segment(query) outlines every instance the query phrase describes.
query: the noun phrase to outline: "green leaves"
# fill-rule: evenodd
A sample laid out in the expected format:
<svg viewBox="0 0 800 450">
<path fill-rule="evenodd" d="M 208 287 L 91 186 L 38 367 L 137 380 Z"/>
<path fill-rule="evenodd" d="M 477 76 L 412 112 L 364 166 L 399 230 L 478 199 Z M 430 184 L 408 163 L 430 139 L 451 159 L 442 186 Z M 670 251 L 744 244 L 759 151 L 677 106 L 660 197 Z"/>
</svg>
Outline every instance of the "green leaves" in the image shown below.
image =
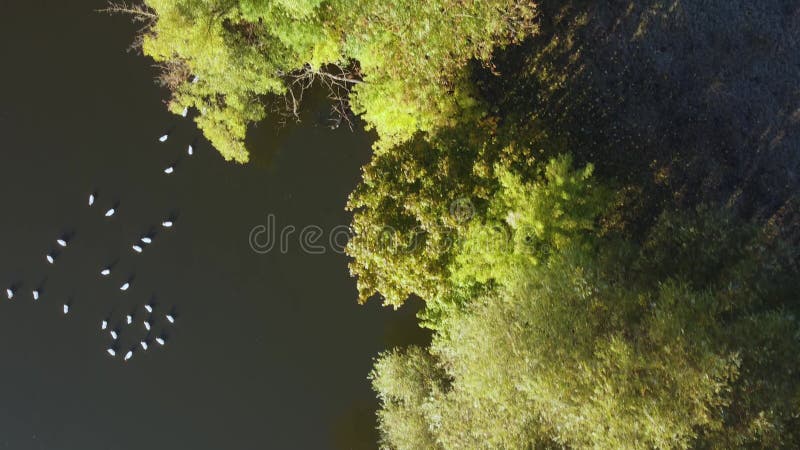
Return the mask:
<svg viewBox="0 0 800 450">
<path fill-rule="evenodd" d="M 264 98 L 292 94 L 293 81 L 311 79 L 326 68 L 337 67 L 360 80 L 350 92 L 352 107 L 379 136 L 373 160 L 364 168 L 363 181 L 349 199 L 355 235 L 347 247 L 361 302 L 380 294 L 388 306 L 399 307 L 411 294 L 424 298 L 423 324 L 437 331 L 431 347 L 389 351 L 378 359 L 370 378 L 380 400 L 379 424 L 383 448 L 496 448 L 500 449 L 577 448 L 651 449 L 656 448 L 800 448 L 800 336 L 796 248 L 714 209 L 664 213 L 647 233 L 632 240 L 602 227 L 615 205 L 611 188 L 595 178 L 592 164 L 575 168 L 570 155 L 539 161 L 544 152 L 531 143 L 566 143 L 539 121 L 532 122 L 525 99 L 488 106 L 484 102 L 514 95 L 514 88 L 480 101 L 468 74 L 468 64 L 490 65 L 493 50 L 516 43 L 535 31 L 533 3 L 502 0 L 205 0 L 145 0 L 158 16 L 144 37 L 143 50 L 166 68 L 162 78 L 173 93 L 170 110 L 198 109 L 197 124 L 226 159 L 246 163 L 249 154 L 244 144 L 248 126 L 265 118 Z M 503 104 L 520 106 L 506 117 Z"/>
<path fill-rule="evenodd" d="M 442 302 L 428 299 L 440 321 L 427 357 L 391 352 L 391 364 L 398 368 L 424 359 L 430 379 L 421 378 L 423 372 L 392 372 L 391 380 L 384 376 L 386 356 L 379 358 L 372 378 L 385 381 L 374 386 L 379 393 L 416 386 L 419 402 L 404 402 L 404 415 L 381 415 L 380 429 L 389 449 L 411 416 L 416 429 L 427 430 L 431 448 L 607 448 L 630 449 L 671 448 L 795 448 L 800 445 L 799 420 L 800 326 L 795 292 L 800 279 L 791 258 L 780 257 L 782 247 L 768 235 L 738 223 L 720 211 L 701 209 L 693 214 L 664 214 L 642 244 L 602 235 L 592 224 L 608 204 L 608 194 L 591 179 L 591 168 L 573 169 L 565 156 L 549 162 L 541 177 L 524 183 L 509 171 L 496 170 L 502 180 L 482 222 L 472 224 L 454 258 L 460 268 L 448 282 L 465 287 L 471 279 L 487 286 L 482 290 L 450 290 L 462 294 L 460 304 L 441 315 Z M 516 237 L 505 248 L 480 247 L 478 238 L 495 226 L 553 243 L 545 254 L 536 246 L 518 246 Z M 742 285 L 782 285 L 784 289 L 752 289 Z M 391 408 L 385 395 L 381 395 L 383 413 Z M 500 221 L 495 218 L 512 216 L 513 220 Z"/>
<path fill-rule="evenodd" d="M 612 194 L 605 186 L 596 186 L 591 178 L 593 170 L 591 164 L 580 170 L 572 169 L 572 159 L 568 154 L 549 161 L 541 175 L 534 182 L 523 183 L 519 176 L 500 166 L 494 168 L 500 187 L 496 196 L 490 203 L 485 222 L 473 221 L 468 228 L 453 270 L 454 279 L 463 282 L 472 279 L 482 283 L 508 278 L 508 272 L 520 265 L 536 264 L 546 259 L 551 252 L 565 249 L 570 246 L 590 245 L 595 236 L 594 232 L 596 223 L 601 214 L 608 210 Z"/>
<path fill-rule="evenodd" d="M 378 420 L 383 433 L 382 448 L 417 450 L 438 448 L 435 433 L 432 429 L 429 413 L 436 410 L 435 403 L 446 382 L 444 372 L 436 366 L 433 357 L 420 348 L 412 347 L 402 352 L 398 351 L 388 352 L 375 362 L 375 366 L 369 377 L 383 405 L 378 414 Z"/>
<path fill-rule="evenodd" d="M 247 126 L 264 118 L 263 96 L 285 94 L 297 74 L 331 65 L 343 67 L 355 62 L 364 81 L 352 93 L 352 106 L 380 136 L 379 147 L 388 148 L 406 141 L 419 131 L 433 133 L 442 127 L 453 125 L 456 118 L 480 116 L 482 107 L 472 98 L 470 85 L 465 82 L 467 63 L 473 59 L 488 62 L 492 48 L 510 44 L 533 32 L 534 4 L 492 0 L 436 0 L 429 2 L 360 0 L 356 2 L 335 0 L 144 0 L 158 18 L 143 34 L 143 52 L 168 68 L 181 67 L 181 74 L 164 73 L 174 96 L 170 110 L 180 111 L 187 106 L 195 106 L 208 118 L 198 119 L 198 125 L 226 159 L 246 163 L 248 154 L 244 144 Z M 201 84 L 193 85 L 185 72 L 200 76 Z"/>
</svg>

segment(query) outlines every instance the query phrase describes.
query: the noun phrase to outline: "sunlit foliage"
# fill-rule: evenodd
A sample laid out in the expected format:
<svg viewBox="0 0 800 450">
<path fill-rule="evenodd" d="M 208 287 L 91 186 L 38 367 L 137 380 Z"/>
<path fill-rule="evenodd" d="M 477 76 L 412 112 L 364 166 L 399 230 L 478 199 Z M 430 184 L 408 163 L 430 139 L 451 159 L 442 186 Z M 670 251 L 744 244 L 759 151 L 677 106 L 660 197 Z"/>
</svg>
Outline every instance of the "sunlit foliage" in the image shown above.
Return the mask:
<svg viewBox="0 0 800 450">
<path fill-rule="evenodd" d="M 536 265 L 554 251 L 559 251 L 565 248 L 584 245 L 594 234 L 598 217 L 609 208 L 611 195 L 606 187 L 595 183 L 592 179 L 593 165 L 577 170 L 573 169 L 571 156 L 565 155 L 550 161 L 533 181 L 524 184 L 519 176 L 503 168 L 496 168 L 496 174 L 500 185 L 498 193 L 491 202 L 484 218 L 470 222 L 452 274 L 458 280 L 475 280 L 482 283 L 507 277 L 507 272 L 518 266 Z"/>
<path fill-rule="evenodd" d="M 338 37 L 324 27 L 314 11 L 319 2 L 259 1 L 147 0 L 147 4 L 154 10 L 158 18 L 144 36 L 143 51 L 161 63 L 173 62 L 170 68 L 184 72 L 187 76 L 174 86 L 170 109 L 177 113 L 189 106 L 199 110 L 197 124 L 225 158 L 245 162 L 248 158 L 244 143 L 248 124 L 261 120 L 266 115 L 262 96 L 269 94 L 283 94 L 286 88 L 281 73 L 308 65 L 340 60 Z"/>
<path fill-rule="evenodd" d="M 495 168 L 511 170 L 530 176 L 534 173 L 535 158 L 532 151 L 501 144 L 485 138 L 494 132 L 495 125 L 490 122 L 475 122 L 472 126 L 443 129 L 436 136 L 427 138 L 419 136 L 388 151 L 378 152 L 363 170 L 363 180 L 351 196 L 348 207 L 355 211 L 353 222 L 354 235 L 346 251 L 353 259 L 350 268 L 358 283 L 359 301 L 363 302 L 375 295 L 382 296 L 386 304 L 398 307 L 412 294 L 429 300 L 446 294 L 446 284 L 455 244 L 462 236 L 471 220 L 484 215 L 490 198 L 500 185 Z"/>
<path fill-rule="evenodd" d="M 600 236 L 573 246 L 566 240 L 551 249 L 546 259 L 528 259 L 495 273 L 495 288 L 447 317 L 426 356 L 423 349 L 390 352 L 379 359 L 371 378 L 383 404 L 379 422 L 385 448 L 414 448 L 414 444 L 395 438 L 406 425 L 429 432 L 423 437 L 436 443 L 428 448 L 642 448 L 796 448 L 800 443 L 800 357 L 800 325 L 796 322 L 798 277 L 791 248 L 718 212 L 702 211 L 695 214 L 664 214 L 644 245 Z M 705 265 L 698 276 L 675 268 L 689 257 Z M 719 236 L 719 229 L 732 230 Z"/>
<path fill-rule="evenodd" d="M 597 180 L 592 163 L 618 167 L 616 177 L 652 161 L 616 150 L 619 143 L 643 152 L 617 125 L 650 117 L 606 116 L 603 105 L 616 96 L 617 78 L 590 91 L 569 82 L 575 75 L 589 80 L 606 67 L 575 65 L 584 50 L 570 33 L 548 40 L 547 48 L 565 48 L 551 64 L 518 63 L 512 51 L 509 65 L 534 82 L 503 77 L 492 65 L 493 52 L 535 33 L 533 3 L 502 0 L 144 0 L 154 14 L 144 33 L 143 50 L 163 66 L 162 81 L 172 90 L 171 111 L 195 108 L 198 125 L 226 159 L 247 162 L 247 126 L 264 118 L 266 99 L 284 96 L 293 110 L 299 80 L 328 79 L 346 87 L 353 110 L 379 135 L 373 160 L 364 168 L 363 180 L 349 200 L 355 234 L 347 248 L 361 303 L 376 295 L 395 308 L 413 294 L 425 300 L 422 324 L 436 330 L 430 347 L 389 350 L 377 359 L 370 378 L 381 402 L 378 419 L 384 449 L 545 449 L 800 448 L 800 340 L 797 251 L 772 230 L 747 226 L 726 211 L 710 208 L 654 214 L 637 224 L 635 238 L 603 225 L 614 217 L 630 217 L 641 211 L 622 211 L 608 182 Z M 549 159 L 537 145 L 556 151 L 566 142 L 581 142 L 580 167 L 568 156 Z M 597 154 L 597 127 L 609 127 L 607 148 Z M 604 34 L 607 28 L 583 15 L 573 21 Z M 543 113 L 528 108 L 542 99 L 549 101 Z M 651 162 L 678 169 L 682 161 L 664 161 Z M 587 109 L 585 115 L 576 114 L 575 104 Z M 623 51 L 631 39 L 620 39 Z"/>
<path fill-rule="evenodd" d="M 372 0 L 347 1 L 337 0 L 144 0 L 156 17 L 144 31 L 143 51 L 164 66 L 174 96 L 169 109 L 178 113 L 188 106 L 201 111 L 196 122 L 225 158 L 245 162 L 249 158 L 244 142 L 248 125 L 265 117 L 265 95 L 293 95 L 289 90 L 296 77 L 310 74 L 322 77 L 332 75 L 325 70 L 333 65 L 354 75 L 344 77 L 346 86 L 357 86 L 352 95 L 354 110 L 363 114 L 368 126 L 377 129 L 383 148 L 405 141 L 418 131 L 430 131 L 453 122 L 457 117 L 478 116 L 481 110 L 471 95 L 469 84 L 464 82 L 467 62 L 474 59 L 488 63 L 493 48 L 516 42 L 533 32 L 534 5 L 530 3 L 501 0 L 436 0 L 425 2 L 406 0 L 389 2 Z"/>
</svg>

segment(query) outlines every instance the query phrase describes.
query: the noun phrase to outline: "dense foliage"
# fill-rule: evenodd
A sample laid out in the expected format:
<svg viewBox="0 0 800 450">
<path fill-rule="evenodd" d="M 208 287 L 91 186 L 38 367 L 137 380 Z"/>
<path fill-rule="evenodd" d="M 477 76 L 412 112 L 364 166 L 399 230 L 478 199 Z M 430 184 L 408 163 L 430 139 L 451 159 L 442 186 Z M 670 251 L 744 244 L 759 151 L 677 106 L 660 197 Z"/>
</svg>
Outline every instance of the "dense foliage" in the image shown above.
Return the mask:
<svg viewBox="0 0 800 450">
<path fill-rule="evenodd" d="M 587 194 L 589 170 L 566 171 L 567 157 L 550 163 L 543 180 L 525 185 L 516 180 L 504 183 L 491 207 L 511 230 L 505 245 L 487 246 L 485 228 L 494 225 L 478 223 L 462 244 L 456 259 L 467 262 L 458 269 L 493 287 L 445 316 L 430 348 L 388 352 L 379 359 L 371 376 L 382 403 L 380 427 L 386 448 L 740 448 L 796 448 L 800 443 L 800 358 L 800 327 L 795 318 L 798 277 L 789 248 L 717 211 L 664 214 L 645 242 L 638 244 L 600 233 L 592 224 L 607 203 L 602 193 L 586 196 L 571 209 L 569 192 Z"/>
<path fill-rule="evenodd" d="M 200 112 L 196 123 L 225 158 L 245 162 L 249 158 L 244 142 L 248 125 L 265 117 L 264 96 L 274 94 L 294 96 L 293 88 L 311 78 L 320 77 L 348 88 L 352 86 L 352 105 L 378 133 L 385 147 L 408 140 L 416 131 L 431 131 L 454 122 L 456 118 L 480 115 L 480 110 L 466 81 L 466 64 L 473 59 L 488 61 L 494 48 L 516 42 L 533 32 L 534 4 L 501 0 L 437 0 L 422 2 L 407 0 L 388 2 L 373 0 L 345 1 L 334 0 L 145 0 L 155 17 L 144 33 L 143 52 L 164 65 L 164 75 L 174 94 L 170 107 L 176 113 L 187 107 L 196 107 Z"/>
<path fill-rule="evenodd" d="M 794 153 L 799 133 L 790 112 L 796 110 L 796 59 L 796 11 L 779 0 L 686 2 L 640 1 L 604 4 L 570 1 L 515 2 L 499 0 L 145 0 L 146 7 L 133 10 L 146 21 L 142 49 L 163 66 L 162 81 L 172 89 L 171 110 L 197 109 L 196 123 L 226 159 L 247 162 L 247 125 L 264 119 L 268 100 L 282 96 L 293 113 L 308 82 L 316 81 L 347 97 L 349 106 L 379 135 L 374 154 L 349 202 L 355 233 L 347 248 L 361 303 L 376 296 L 397 309 L 412 295 L 424 299 L 420 325 L 435 330 L 430 346 L 388 350 L 376 359 L 370 378 L 381 403 L 377 418 L 384 449 L 482 448 L 669 449 L 800 448 L 800 361 L 798 216 L 795 171 L 773 155 Z M 773 99 L 763 105 L 737 103 L 751 97 Z"/>
<path fill-rule="evenodd" d="M 484 123 L 476 127 L 440 130 L 435 137 L 424 138 L 419 136 L 388 151 L 378 152 L 363 170 L 363 181 L 352 194 L 348 206 L 355 211 L 353 222 L 354 236 L 348 246 L 348 254 L 354 257 L 350 266 L 352 274 L 358 278 L 359 301 L 364 302 L 379 293 L 388 305 L 399 307 L 412 294 L 428 299 L 439 297 L 452 255 L 453 244 L 473 216 L 485 210 L 489 197 L 499 185 L 494 168 L 512 166 L 530 169 L 534 160 L 524 153 L 494 142 L 481 142 L 482 138 L 491 132 L 494 124 Z M 514 158 L 522 161 L 514 165 Z"/>
</svg>

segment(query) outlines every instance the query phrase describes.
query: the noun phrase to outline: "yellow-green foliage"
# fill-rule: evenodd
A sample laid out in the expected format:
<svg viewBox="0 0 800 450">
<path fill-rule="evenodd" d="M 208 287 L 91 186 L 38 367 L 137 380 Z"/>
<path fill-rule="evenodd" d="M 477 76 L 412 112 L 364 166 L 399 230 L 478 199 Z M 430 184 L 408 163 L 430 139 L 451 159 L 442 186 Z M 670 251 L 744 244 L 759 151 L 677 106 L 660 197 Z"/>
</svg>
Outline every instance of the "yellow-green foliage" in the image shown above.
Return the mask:
<svg viewBox="0 0 800 450">
<path fill-rule="evenodd" d="M 379 359 L 369 377 L 384 407 L 378 413 L 378 422 L 393 426 L 386 427 L 381 443 L 384 448 L 413 450 L 422 449 L 431 449 L 436 447 L 436 435 L 430 424 L 425 410 L 435 410 L 435 397 L 442 392 L 444 372 L 436 366 L 433 357 L 421 349 L 414 347 L 405 352 L 393 351 L 386 353 Z"/>
<path fill-rule="evenodd" d="M 513 2 L 490 0 L 453 1 L 449 0 L 420 1 L 416 0 L 365 1 L 360 5 L 364 10 L 352 10 L 350 20 L 354 31 L 347 35 L 346 52 L 360 63 L 367 83 L 357 87 L 353 101 L 356 111 L 363 113 L 368 124 L 376 128 L 381 139 L 380 146 L 385 147 L 407 140 L 417 131 L 430 131 L 454 124 L 455 120 L 478 114 L 463 69 L 469 59 L 489 62 L 493 48 L 518 41 L 533 31 L 532 21 L 535 9 L 532 2 Z"/>
<path fill-rule="evenodd" d="M 144 37 L 143 51 L 158 62 L 167 63 L 185 72 L 186 78 L 175 85 L 170 109 L 176 113 L 187 107 L 195 107 L 200 113 L 196 121 L 208 138 L 227 160 L 247 162 L 248 156 L 244 143 L 248 124 L 264 119 L 265 113 L 261 97 L 268 94 L 282 94 L 286 89 L 281 73 L 307 64 L 319 64 L 340 59 L 337 35 L 325 28 L 312 12 L 319 1 L 258 1 L 146 0 L 159 18 Z M 199 77 L 196 83 L 191 82 L 194 76 Z"/>
<path fill-rule="evenodd" d="M 454 275 L 457 280 L 473 279 L 485 283 L 494 278 L 503 278 L 503 273 L 520 264 L 536 264 L 555 250 L 562 250 L 567 246 L 575 246 L 586 241 L 586 237 L 594 231 L 598 217 L 609 208 L 611 196 L 609 190 L 604 186 L 594 183 L 592 179 L 593 166 L 589 165 L 582 169 L 573 169 L 572 156 L 563 155 L 548 162 L 541 175 L 531 182 L 523 183 L 519 176 L 502 167 L 496 167 L 495 172 L 500 184 L 498 194 L 490 204 L 487 216 L 484 221 L 476 220 L 470 223 L 457 258 Z"/>
<path fill-rule="evenodd" d="M 170 67 L 174 96 L 170 108 L 175 113 L 191 105 L 202 112 L 197 123 L 225 158 L 245 162 L 248 156 L 244 143 L 247 125 L 264 118 L 264 95 L 282 94 L 286 91 L 287 75 L 308 68 L 318 70 L 330 64 L 347 65 L 354 60 L 365 80 L 353 93 L 353 106 L 380 135 L 382 148 L 405 141 L 418 131 L 431 131 L 451 123 L 458 117 L 477 116 L 480 112 L 465 80 L 466 66 L 470 58 L 488 62 L 493 48 L 515 42 L 533 31 L 534 7 L 532 3 L 503 0 L 435 0 L 427 2 L 404 0 L 389 2 L 372 0 L 144 0 L 158 17 L 144 37 L 143 49 L 146 54 Z M 195 85 L 189 81 L 194 74 L 200 77 Z"/>
<path fill-rule="evenodd" d="M 486 135 L 492 133 L 493 125 L 476 122 L 464 127 L 442 130 L 437 136 L 426 139 L 419 135 L 403 144 L 376 153 L 372 161 L 364 167 L 363 180 L 351 196 L 348 207 L 354 211 L 353 225 L 354 235 L 348 244 L 347 252 L 353 259 L 350 265 L 351 272 L 357 279 L 360 303 L 377 294 L 382 295 L 386 304 L 398 307 L 411 295 L 415 294 L 427 300 L 446 294 L 444 286 L 448 277 L 453 249 L 473 217 L 482 215 L 490 198 L 499 186 L 493 167 L 519 167 L 523 171 L 535 164 L 527 149 L 517 150 L 484 141 Z M 523 161 L 514 161 L 512 155 Z"/>
<path fill-rule="evenodd" d="M 791 449 L 800 447 L 800 324 L 796 321 L 798 272 L 782 255 L 784 247 L 744 227 L 724 239 L 705 244 L 706 261 L 716 267 L 688 284 L 679 272 L 668 274 L 674 258 L 693 254 L 688 248 L 671 254 L 664 261 L 653 246 L 702 240 L 694 225 L 705 222 L 713 230 L 729 220 L 717 213 L 705 212 L 695 215 L 663 216 L 646 245 L 598 238 L 592 247 L 564 242 L 545 259 L 515 265 L 495 280 L 497 287 L 446 318 L 425 358 L 416 349 L 409 353 L 415 368 L 424 362 L 432 366 L 412 372 L 386 369 L 406 366 L 402 352 L 391 352 L 391 359 L 380 358 L 372 377 L 385 411 L 390 402 L 403 407 L 403 414 L 381 414 L 379 427 L 388 448 L 395 448 L 393 439 L 413 416 L 415 428 L 432 432 L 438 449 L 477 448 L 516 449 L 540 448 L 613 449 L 734 448 Z M 413 388 L 415 401 L 395 402 Z M 662 230 L 669 221 L 672 232 L 668 237 Z"/>
</svg>

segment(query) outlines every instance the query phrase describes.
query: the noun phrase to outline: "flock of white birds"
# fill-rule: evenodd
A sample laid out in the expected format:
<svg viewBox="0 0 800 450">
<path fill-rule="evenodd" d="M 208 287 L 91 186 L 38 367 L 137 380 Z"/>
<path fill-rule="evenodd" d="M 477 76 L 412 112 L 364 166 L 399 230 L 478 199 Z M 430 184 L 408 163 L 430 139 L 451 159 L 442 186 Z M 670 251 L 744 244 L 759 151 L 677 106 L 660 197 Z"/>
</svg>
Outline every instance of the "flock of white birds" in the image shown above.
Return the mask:
<svg viewBox="0 0 800 450">
<path fill-rule="evenodd" d="M 121 325 L 112 326 L 110 317 L 103 318 L 100 323 L 100 331 L 108 332 L 112 340 L 111 344 L 107 347 L 106 352 L 110 357 L 115 358 L 120 355 L 123 361 L 129 361 L 139 348 L 146 352 L 153 342 L 161 346 L 165 346 L 167 342 L 167 336 L 163 331 L 153 338 L 150 333 L 154 326 L 156 321 L 163 317 L 170 327 L 176 323 L 176 315 L 173 310 L 157 314 L 155 302 L 151 300 L 143 306 L 145 313 L 141 323 L 147 334 L 122 355 L 118 348 L 122 332 Z M 154 234 L 147 234 L 140 237 L 138 241 L 132 245 L 132 250 L 137 253 L 142 253 L 145 247 L 153 243 Z M 64 235 L 56 239 L 56 244 L 64 250 L 70 245 L 70 236 Z M 54 266 L 59 255 L 58 251 L 52 250 L 45 255 L 46 262 Z M 135 319 L 135 311 L 124 316 L 124 325 L 128 327 L 134 326 L 138 323 Z M 10 286 L 5 289 L 8 300 L 14 300 L 19 294 L 17 286 Z M 109 219 L 117 214 L 119 205 L 115 204 L 105 211 L 104 216 Z M 165 229 L 171 229 L 174 225 L 175 218 L 169 217 L 162 220 L 161 227 Z M 93 208 L 98 198 L 98 193 L 94 191 L 88 195 L 88 207 Z M 113 267 L 106 264 L 99 272 L 102 277 L 111 277 Z M 133 286 L 133 277 L 125 280 L 118 290 L 125 292 Z M 38 302 L 42 294 L 41 288 L 34 288 L 31 292 L 33 301 Z M 70 301 L 62 304 L 63 315 L 69 315 L 71 307 Z M 169 175 L 175 173 L 175 165 L 173 164 L 164 169 L 164 173 Z M 170 133 L 165 133 L 157 139 L 162 143 L 167 141 Z M 193 145 L 188 145 L 187 152 L 190 157 L 194 154 Z M 186 117 L 188 110 L 184 110 L 181 116 Z"/>
</svg>

